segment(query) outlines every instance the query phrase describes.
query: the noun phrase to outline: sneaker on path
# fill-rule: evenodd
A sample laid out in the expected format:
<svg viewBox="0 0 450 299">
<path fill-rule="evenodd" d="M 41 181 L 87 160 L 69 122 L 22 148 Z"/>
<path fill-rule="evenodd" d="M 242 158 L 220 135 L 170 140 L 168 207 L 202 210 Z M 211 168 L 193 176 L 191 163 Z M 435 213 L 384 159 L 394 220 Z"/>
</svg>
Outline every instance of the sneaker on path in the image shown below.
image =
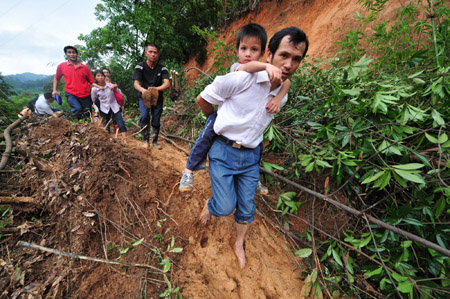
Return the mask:
<svg viewBox="0 0 450 299">
<path fill-rule="evenodd" d="M 269 192 L 268 188 L 264 186 L 261 182 L 262 181 L 258 181 L 257 188 L 257 190 L 256 190 L 258 194 L 264 195 L 268 195 L 269 193 Z"/>
<path fill-rule="evenodd" d="M 182 175 L 180 182 L 179 189 L 181 192 L 192 191 L 193 189 L 193 173 L 185 173 L 183 170 Z"/>
</svg>

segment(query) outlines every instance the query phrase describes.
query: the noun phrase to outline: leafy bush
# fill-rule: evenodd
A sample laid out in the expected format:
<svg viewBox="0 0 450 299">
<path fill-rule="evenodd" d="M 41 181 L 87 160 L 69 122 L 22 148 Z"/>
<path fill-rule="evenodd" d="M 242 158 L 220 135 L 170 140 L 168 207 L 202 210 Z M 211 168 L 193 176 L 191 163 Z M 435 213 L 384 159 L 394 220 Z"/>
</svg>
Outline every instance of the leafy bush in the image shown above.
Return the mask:
<svg viewBox="0 0 450 299">
<path fill-rule="evenodd" d="M 446 249 L 450 248 L 450 230 L 448 226 L 450 219 L 450 133 L 448 129 L 450 117 L 450 54 L 448 34 L 450 30 L 450 6 L 446 1 L 428 1 L 428 21 L 417 17 L 426 10 L 419 2 L 412 1 L 397 11 L 395 23 L 372 24 L 378 13 L 383 10 L 385 1 L 361 1 L 369 10 L 367 18 L 356 14 L 362 25 L 349 33 L 340 41 L 340 51 L 336 57 L 326 61 L 316 61 L 311 64 L 305 63 L 303 68 L 292 80 L 290 106 L 276 119 L 275 126 L 313 133 L 301 137 L 299 141 L 285 144 L 284 150 L 297 159 L 292 160 L 292 171 L 299 177 L 313 171 L 318 173 L 327 170 L 357 209 L 369 212 L 384 222 L 401 228 Z M 348 232 L 344 241 L 356 249 L 352 251 L 335 240 L 325 241 L 322 245 L 328 248 L 323 258 L 329 260 L 328 277 L 343 277 L 350 287 L 349 294 L 353 296 L 359 291 L 354 287 L 357 271 L 361 272 L 385 294 L 404 294 L 411 297 L 447 298 L 450 285 L 450 258 L 423 245 L 375 225 L 363 223 L 361 230 Z M 372 260 L 363 259 L 357 250 L 365 252 Z M 285 140 L 294 140 L 293 135 L 285 134 Z"/>
</svg>

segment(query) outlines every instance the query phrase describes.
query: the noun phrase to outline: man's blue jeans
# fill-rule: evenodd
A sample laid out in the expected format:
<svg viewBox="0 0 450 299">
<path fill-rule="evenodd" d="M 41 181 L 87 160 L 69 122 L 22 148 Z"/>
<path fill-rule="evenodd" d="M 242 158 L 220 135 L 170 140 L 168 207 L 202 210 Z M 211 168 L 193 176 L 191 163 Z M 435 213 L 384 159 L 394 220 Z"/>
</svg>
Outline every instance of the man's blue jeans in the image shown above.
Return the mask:
<svg viewBox="0 0 450 299">
<path fill-rule="evenodd" d="M 259 164 L 261 156 L 261 145 L 254 149 L 248 149 L 244 148 L 238 149 L 226 144 L 221 140 L 216 138 L 209 152 L 209 170 L 211 178 L 212 196 L 208 202 L 208 208 L 211 215 L 218 217 L 226 216 L 230 214 L 235 210 L 234 216 L 237 223 L 246 224 L 251 223 L 254 219 L 255 206 L 254 202 L 255 194 L 259 177 Z"/>
<path fill-rule="evenodd" d="M 80 98 L 66 92 L 67 101 L 69 105 L 71 108 L 71 113 L 74 118 L 80 118 L 87 117 L 91 111 L 92 101 L 90 96 L 84 98 Z"/>
<path fill-rule="evenodd" d="M 160 120 L 162 113 L 163 109 L 163 105 L 159 104 L 152 106 L 149 108 L 146 107 L 142 98 L 139 99 L 140 119 L 140 123 L 141 127 L 148 126 L 141 132 L 144 138 L 144 141 L 149 141 L 150 133 L 150 125 L 149 127 L 150 121 L 150 111 L 151 113 L 151 125 L 154 129 L 155 134 L 156 134 L 153 138 L 153 142 L 155 143 L 158 137 L 159 129 L 161 125 Z"/>
<path fill-rule="evenodd" d="M 162 114 L 163 109 L 163 105 L 161 104 L 156 105 L 149 108 L 146 107 L 142 99 L 142 98 L 139 99 L 140 121 L 140 126 L 144 126 L 150 123 L 150 111 L 151 113 L 151 126 L 157 128 L 161 127 L 160 123 L 160 119 Z"/>
</svg>

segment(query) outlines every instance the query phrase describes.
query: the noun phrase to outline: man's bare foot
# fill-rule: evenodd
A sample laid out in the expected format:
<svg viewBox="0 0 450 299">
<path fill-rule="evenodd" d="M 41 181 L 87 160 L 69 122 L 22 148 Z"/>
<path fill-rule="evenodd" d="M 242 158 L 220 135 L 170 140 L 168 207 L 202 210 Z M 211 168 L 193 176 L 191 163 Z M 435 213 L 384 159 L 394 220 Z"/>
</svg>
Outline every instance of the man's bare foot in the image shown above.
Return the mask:
<svg viewBox="0 0 450 299">
<path fill-rule="evenodd" d="M 236 244 L 234 244 L 233 249 L 234 252 L 238 260 L 240 268 L 242 269 L 246 267 L 247 265 L 247 260 L 246 258 L 244 246 L 239 246 Z"/>
<path fill-rule="evenodd" d="M 206 201 L 199 218 L 200 222 L 204 225 L 209 221 L 211 217 L 208 207 L 208 200 Z"/>
</svg>

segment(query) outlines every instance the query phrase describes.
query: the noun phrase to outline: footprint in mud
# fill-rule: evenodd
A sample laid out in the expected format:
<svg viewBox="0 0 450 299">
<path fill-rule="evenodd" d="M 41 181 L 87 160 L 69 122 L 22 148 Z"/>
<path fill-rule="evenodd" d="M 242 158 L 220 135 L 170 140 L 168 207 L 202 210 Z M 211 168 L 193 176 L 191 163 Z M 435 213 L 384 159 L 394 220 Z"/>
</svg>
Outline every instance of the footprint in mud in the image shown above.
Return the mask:
<svg viewBox="0 0 450 299">
<path fill-rule="evenodd" d="M 200 244 L 202 248 L 205 248 L 207 246 L 208 242 L 208 238 L 207 236 L 203 236 L 201 240 L 200 239 Z"/>
</svg>

